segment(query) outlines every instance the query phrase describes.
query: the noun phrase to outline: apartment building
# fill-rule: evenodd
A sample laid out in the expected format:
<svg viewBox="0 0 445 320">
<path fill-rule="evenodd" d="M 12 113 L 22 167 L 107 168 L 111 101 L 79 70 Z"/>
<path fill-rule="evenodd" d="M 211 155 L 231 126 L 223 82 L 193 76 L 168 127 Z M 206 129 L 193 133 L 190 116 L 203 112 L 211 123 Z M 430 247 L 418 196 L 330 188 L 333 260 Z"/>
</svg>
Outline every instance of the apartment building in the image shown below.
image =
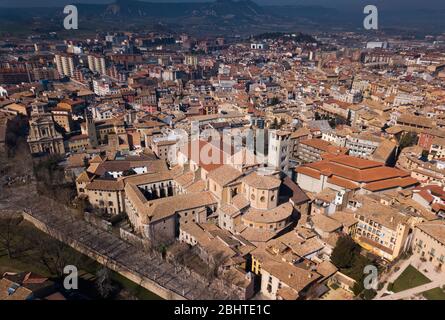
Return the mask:
<svg viewBox="0 0 445 320">
<path fill-rule="evenodd" d="M 445 221 L 441 220 L 436 220 L 418 224 L 415 228 L 414 233 L 414 238 L 412 242 L 412 247 L 413 255 L 421 260 L 423 260 L 435 267 L 439 271 L 443 271 L 445 262 Z"/>
<path fill-rule="evenodd" d="M 301 160 L 302 162 L 307 163 L 321 161 L 322 159 L 322 155 L 327 154 L 331 154 L 335 155 L 346 154 L 349 150 L 346 148 L 333 145 L 326 141 L 318 139 L 310 139 L 308 140 L 303 140 L 299 142 L 297 154 L 297 158 Z"/>
<path fill-rule="evenodd" d="M 69 77 L 73 77 L 75 72 L 75 67 L 77 66 L 78 62 L 78 61 L 77 57 L 71 54 L 66 54 L 60 53 L 55 55 L 55 59 L 56 67 L 58 72 L 61 77 L 65 76 Z"/>
<path fill-rule="evenodd" d="M 376 199 L 370 197 L 364 196 L 350 208 L 354 211 L 354 215 L 358 222 L 356 229 L 352 236 L 355 241 L 362 247 L 372 253 L 389 261 L 391 261 L 398 257 L 406 248 L 408 235 L 410 232 L 410 227 L 408 223 L 408 217 L 400 212 L 396 209 L 390 206 L 383 204 Z"/>
<path fill-rule="evenodd" d="M 100 55 L 94 54 L 89 54 L 87 58 L 88 62 L 88 66 L 91 71 L 99 73 L 101 75 L 105 75 L 106 73 L 106 62 L 104 57 Z"/>
<path fill-rule="evenodd" d="M 380 144 L 382 140 L 380 137 L 375 136 L 371 134 L 365 134 L 353 134 L 349 135 L 345 145 L 349 150 L 349 155 L 364 158 L 366 158 L 373 154 Z"/>
</svg>

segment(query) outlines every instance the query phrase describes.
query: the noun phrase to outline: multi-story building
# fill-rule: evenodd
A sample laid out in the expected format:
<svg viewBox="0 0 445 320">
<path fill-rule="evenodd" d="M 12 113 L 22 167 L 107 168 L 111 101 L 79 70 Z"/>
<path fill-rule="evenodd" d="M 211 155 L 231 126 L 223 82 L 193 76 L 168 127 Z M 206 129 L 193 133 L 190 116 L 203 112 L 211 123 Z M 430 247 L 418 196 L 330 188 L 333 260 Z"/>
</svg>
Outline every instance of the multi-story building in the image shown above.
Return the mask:
<svg viewBox="0 0 445 320">
<path fill-rule="evenodd" d="M 445 221 L 441 220 L 435 220 L 421 223 L 416 226 L 414 232 L 414 238 L 412 242 L 412 251 L 414 256 L 430 264 L 439 271 L 443 271 L 445 262 Z"/>
<path fill-rule="evenodd" d="M 392 207 L 383 204 L 377 200 L 366 196 L 355 202 L 355 205 L 350 207 L 354 212 L 355 217 L 358 222 L 353 238 L 356 242 L 366 250 L 387 260 L 391 261 L 398 257 L 403 251 L 407 249 L 407 241 L 410 230 L 408 222 L 408 217 Z"/>
<path fill-rule="evenodd" d="M 440 159 L 445 158 L 445 139 L 443 138 L 435 137 L 432 141 L 429 151 L 429 156 L 427 157 L 431 160 L 432 159 Z"/>
<path fill-rule="evenodd" d="M 72 129 L 72 115 L 70 111 L 64 109 L 58 108 L 54 108 L 51 112 L 55 123 L 60 127 L 67 133 L 70 133 Z"/>
<path fill-rule="evenodd" d="M 112 88 L 112 84 L 108 80 L 104 79 L 101 79 L 97 80 L 93 80 L 93 89 L 95 94 L 99 96 L 105 96 L 116 92 L 117 91 Z"/>
<path fill-rule="evenodd" d="M 75 72 L 75 68 L 77 65 L 77 60 L 75 56 L 70 54 L 67 54 L 59 53 L 55 55 L 55 59 L 56 67 L 58 72 L 61 77 L 67 76 L 68 77 L 73 77 Z"/>
<path fill-rule="evenodd" d="M 347 154 L 347 148 L 335 146 L 330 144 L 330 143 L 320 139 L 310 139 L 306 140 L 300 141 L 298 148 L 297 157 L 299 159 L 303 162 L 306 163 L 314 162 L 322 160 L 322 155 L 327 154 L 339 155 L 340 154 Z"/>
<path fill-rule="evenodd" d="M 349 155 L 363 158 L 367 158 L 373 154 L 382 141 L 382 138 L 375 136 L 371 134 L 351 134 L 347 139 L 345 145 L 349 150 Z"/>
<path fill-rule="evenodd" d="M 105 75 L 106 73 L 106 61 L 104 57 L 100 55 L 94 54 L 89 54 L 87 58 L 88 62 L 88 66 L 91 71 L 99 73 L 101 75 Z"/>
</svg>

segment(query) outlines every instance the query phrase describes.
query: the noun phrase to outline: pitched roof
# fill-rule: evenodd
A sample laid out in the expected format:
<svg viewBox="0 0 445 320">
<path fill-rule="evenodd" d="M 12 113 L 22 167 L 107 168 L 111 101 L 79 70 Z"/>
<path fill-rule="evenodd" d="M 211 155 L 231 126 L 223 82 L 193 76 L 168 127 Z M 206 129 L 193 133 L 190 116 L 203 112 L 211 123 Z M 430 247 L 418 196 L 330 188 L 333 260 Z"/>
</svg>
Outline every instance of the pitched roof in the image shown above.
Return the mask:
<svg viewBox="0 0 445 320">
<path fill-rule="evenodd" d="M 445 245 L 445 221 L 441 220 L 434 220 L 436 221 L 431 221 L 422 223 L 417 225 L 416 227 L 429 235 L 444 245 Z"/>
<path fill-rule="evenodd" d="M 218 168 L 212 171 L 208 174 L 208 179 L 212 179 L 213 180 L 221 186 L 225 186 L 241 177 L 244 174 L 230 165 L 223 165 Z"/>
<path fill-rule="evenodd" d="M 259 189 L 265 189 L 269 190 L 278 188 L 281 184 L 281 180 L 275 177 L 271 176 L 261 175 L 256 172 L 252 172 L 252 173 L 243 178 L 242 181 L 251 187 Z"/>
<path fill-rule="evenodd" d="M 312 216 L 311 215 L 311 220 L 314 226 L 314 228 L 319 229 L 323 232 L 327 232 L 329 233 L 333 232 L 342 228 L 342 224 L 335 220 L 329 217 L 322 214 L 316 214 Z"/>
</svg>

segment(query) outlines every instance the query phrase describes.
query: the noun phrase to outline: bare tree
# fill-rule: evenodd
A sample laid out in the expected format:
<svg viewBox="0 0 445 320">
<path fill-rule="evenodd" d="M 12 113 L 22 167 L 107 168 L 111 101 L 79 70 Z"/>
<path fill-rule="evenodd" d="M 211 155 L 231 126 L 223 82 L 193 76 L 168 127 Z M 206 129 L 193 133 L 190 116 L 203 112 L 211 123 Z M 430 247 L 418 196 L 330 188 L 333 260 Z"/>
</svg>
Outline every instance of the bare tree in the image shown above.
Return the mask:
<svg viewBox="0 0 445 320">
<path fill-rule="evenodd" d="M 21 220 L 15 216 L 11 215 L 7 215 L 7 216 L 0 219 L 0 243 L 7 253 L 9 259 L 12 259 L 14 251 L 15 245 L 15 239 L 17 232 L 18 226 Z"/>
<path fill-rule="evenodd" d="M 71 265 L 78 266 L 81 261 L 81 255 L 77 254 L 75 251 L 65 244 L 55 239 L 49 238 L 40 234 L 34 233 L 29 235 L 28 240 L 32 245 L 39 262 L 47 269 L 49 273 L 58 277 L 62 277 L 64 275 L 63 271 L 66 265 Z"/>
<path fill-rule="evenodd" d="M 108 298 L 115 290 L 116 289 L 111 280 L 110 272 L 108 268 L 104 267 L 103 267 L 97 272 L 97 276 L 96 285 L 100 295 L 104 298 Z"/>
<path fill-rule="evenodd" d="M 226 256 L 224 252 L 220 251 L 218 251 L 218 252 L 212 255 L 209 260 L 209 263 L 207 272 L 206 277 L 208 281 L 211 281 L 218 277 L 220 267 L 226 262 L 228 257 Z"/>
</svg>

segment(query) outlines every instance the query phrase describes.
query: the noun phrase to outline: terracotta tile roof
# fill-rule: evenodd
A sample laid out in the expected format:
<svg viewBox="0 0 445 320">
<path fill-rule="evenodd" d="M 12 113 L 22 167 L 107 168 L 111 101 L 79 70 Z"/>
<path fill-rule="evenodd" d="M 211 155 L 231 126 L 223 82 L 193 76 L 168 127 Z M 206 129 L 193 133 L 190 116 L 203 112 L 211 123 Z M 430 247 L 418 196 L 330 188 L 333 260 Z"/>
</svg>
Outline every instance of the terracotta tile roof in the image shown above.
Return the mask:
<svg viewBox="0 0 445 320">
<path fill-rule="evenodd" d="M 279 192 L 280 197 L 282 196 L 286 198 L 289 198 L 295 205 L 299 205 L 306 202 L 310 201 L 310 199 L 302 189 L 291 179 L 287 176 L 283 179 L 283 183 L 281 185 Z"/>
<path fill-rule="evenodd" d="M 210 192 L 198 192 L 200 193 L 195 193 L 176 195 L 177 196 L 163 198 L 151 201 L 148 202 L 149 206 L 146 212 L 146 216 L 144 217 L 146 222 L 151 222 L 159 220 L 174 214 L 181 211 L 197 208 L 209 206 L 218 204 L 216 200 Z"/>
<path fill-rule="evenodd" d="M 224 165 L 212 171 L 208 174 L 208 179 L 212 179 L 213 180 L 221 186 L 225 186 L 241 177 L 244 174 L 230 165 Z"/>
<path fill-rule="evenodd" d="M 123 181 L 111 180 L 105 180 L 97 179 L 89 183 L 86 187 L 86 189 L 90 190 L 107 191 L 123 191 L 125 186 Z"/>
<path fill-rule="evenodd" d="M 258 174 L 257 172 L 253 172 L 242 179 L 242 181 L 251 187 L 259 189 L 265 189 L 269 190 L 278 188 L 281 184 L 281 180 L 275 177 L 271 176 L 267 176 Z"/>
<path fill-rule="evenodd" d="M 382 166 L 382 164 L 378 162 L 368 160 L 350 156 L 339 156 L 331 159 L 332 162 L 341 164 L 350 167 L 358 169 L 367 169 L 371 168 L 380 167 Z"/>
<path fill-rule="evenodd" d="M 250 205 L 250 201 L 242 194 L 239 194 L 232 198 L 232 205 L 238 209 L 238 210 L 242 210 L 246 208 Z"/>
<path fill-rule="evenodd" d="M 416 227 L 429 235 L 441 243 L 445 246 L 445 221 L 441 220 L 434 220 L 436 221 L 431 221 L 422 223 L 417 225 Z"/>
<path fill-rule="evenodd" d="M 320 274 L 325 278 L 329 277 L 336 273 L 338 269 L 337 269 L 335 265 L 334 265 L 330 262 L 326 260 L 324 260 L 324 261 L 317 265 L 316 271 Z"/>
<path fill-rule="evenodd" d="M 320 174 L 328 176 L 335 176 L 359 183 L 368 183 L 381 180 L 404 177 L 408 177 L 410 174 L 397 168 L 387 167 L 381 163 L 349 156 L 335 156 L 317 162 L 306 164 L 297 168 L 295 172 L 305 174 L 318 179 Z M 402 183 L 408 183 L 408 180 L 403 180 Z"/>
<path fill-rule="evenodd" d="M 206 187 L 206 182 L 200 179 L 189 185 L 186 189 L 187 193 L 201 192 L 205 191 Z"/>
<path fill-rule="evenodd" d="M 412 187 L 418 185 L 419 183 L 416 179 L 409 177 L 405 177 L 403 178 L 397 178 L 384 180 L 375 182 L 369 183 L 364 186 L 364 189 L 375 192 L 376 191 L 377 191 L 394 188 L 399 187 L 404 188 L 408 187 Z"/>
<path fill-rule="evenodd" d="M 292 251 L 294 253 L 300 257 L 305 257 L 319 251 L 323 249 L 323 245 L 321 241 L 317 237 L 313 237 L 306 239 L 301 238 L 297 232 L 292 231 L 284 234 L 276 239 L 278 241 L 290 248 Z"/>
<path fill-rule="evenodd" d="M 245 226 L 240 226 L 241 230 L 238 230 L 238 232 L 242 237 L 251 242 L 255 243 L 259 243 L 266 242 L 275 237 L 277 233 L 268 230 L 262 229 L 249 228 Z"/>
<path fill-rule="evenodd" d="M 234 206 L 230 204 L 225 204 L 221 206 L 219 210 L 225 214 L 226 215 L 233 218 L 240 215 L 241 214 L 239 210 Z"/>
<path fill-rule="evenodd" d="M 83 172 L 77 177 L 76 182 L 81 183 L 88 183 L 92 180 L 92 176 L 91 178 L 85 170 L 84 172 Z"/>
<path fill-rule="evenodd" d="M 347 148 L 335 146 L 328 142 L 320 139 L 310 139 L 301 141 L 299 143 L 314 148 L 323 152 L 337 154 L 344 154 L 347 152 Z"/>
<path fill-rule="evenodd" d="M 306 288 L 312 283 L 316 281 L 322 277 L 318 273 L 309 271 L 301 268 L 296 267 L 288 263 L 282 262 L 281 263 L 273 260 L 265 260 L 261 265 L 262 270 L 266 271 L 297 292 L 300 292 Z"/>
<path fill-rule="evenodd" d="M 292 301 L 290 300 L 295 300 L 299 297 L 298 292 L 293 289 L 289 287 L 282 287 L 278 289 L 276 295 L 282 299 L 285 300 Z"/>
<path fill-rule="evenodd" d="M 343 225 L 345 227 L 349 227 L 357 223 L 359 221 L 354 217 L 354 213 L 353 212 L 341 211 L 337 211 L 329 217 L 337 221 Z"/>
<path fill-rule="evenodd" d="M 342 228 L 342 224 L 335 220 L 329 217 L 322 214 L 314 214 L 316 215 L 311 216 L 311 220 L 314 226 L 314 228 L 319 229 L 323 232 L 331 233 Z"/>
<path fill-rule="evenodd" d="M 397 230 L 397 226 L 400 224 L 404 224 L 408 221 L 408 217 L 401 213 L 397 209 L 382 204 L 378 201 L 366 196 L 363 201 L 362 207 L 358 208 L 355 215 L 360 215 L 365 217 L 368 219 L 378 223 L 392 230 Z"/>
<path fill-rule="evenodd" d="M 288 219 L 292 215 L 293 211 L 293 207 L 291 203 L 287 202 L 275 208 L 268 210 L 262 210 L 256 209 L 252 207 L 243 215 L 242 219 L 247 222 L 264 223 L 274 223 L 282 221 Z"/>
<path fill-rule="evenodd" d="M 361 187 L 355 183 L 343 178 L 335 176 L 332 176 L 328 178 L 327 182 L 347 189 L 354 190 L 358 189 Z"/>
<path fill-rule="evenodd" d="M 321 175 L 319 171 L 318 170 L 303 166 L 300 166 L 295 169 L 296 172 L 299 173 L 309 176 L 314 178 L 319 179 Z"/>
</svg>

